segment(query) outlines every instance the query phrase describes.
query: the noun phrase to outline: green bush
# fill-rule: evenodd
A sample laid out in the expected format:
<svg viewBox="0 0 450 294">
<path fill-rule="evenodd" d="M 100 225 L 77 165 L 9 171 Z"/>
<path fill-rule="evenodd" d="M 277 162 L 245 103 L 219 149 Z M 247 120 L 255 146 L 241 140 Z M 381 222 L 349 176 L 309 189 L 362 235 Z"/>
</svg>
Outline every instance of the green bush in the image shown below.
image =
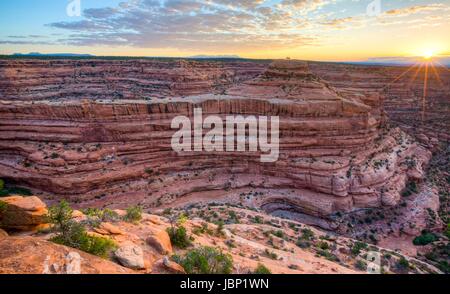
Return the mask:
<svg viewBox="0 0 450 294">
<path fill-rule="evenodd" d="M 404 257 L 402 256 L 398 261 L 396 265 L 398 266 L 396 267 L 402 270 L 410 269 L 409 268 L 410 266 L 408 260 Z"/>
<path fill-rule="evenodd" d="M 450 222 L 448 225 L 447 223 L 447 228 L 445 232 L 446 237 L 449 239 L 450 239 Z"/>
<path fill-rule="evenodd" d="M 272 234 L 277 237 L 282 238 L 284 238 L 284 234 L 283 231 L 279 230 L 275 231 L 272 231 Z"/>
<path fill-rule="evenodd" d="M 304 240 L 310 241 L 314 239 L 314 234 L 312 230 L 305 228 L 306 229 L 302 229 L 302 234 L 300 238 Z"/>
<path fill-rule="evenodd" d="M 253 273 L 256 274 L 272 274 L 270 270 L 267 267 L 262 264 L 258 264 L 258 265 Z"/>
<path fill-rule="evenodd" d="M 103 210 L 102 219 L 102 221 L 107 221 L 111 222 L 118 221 L 120 218 L 119 214 L 116 212 L 108 208 Z"/>
<path fill-rule="evenodd" d="M 274 260 L 277 260 L 278 259 L 278 255 L 274 252 L 269 250 L 266 248 L 265 250 L 265 254 L 268 255 L 266 256 Z"/>
<path fill-rule="evenodd" d="M 4 180 L 2 179 L 0 179 L 0 190 L 3 190 L 4 188 Z"/>
<path fill-rule="evenodd" d="M 413 244 L 417 246 L 424 246 L 428 244 L 438 240 L 438 238 L 432 233 L 426 232 L 422 232 L 422 235 L 421 235 L 417 237 L 413 240 Z"/>
<path fill-rule="evenodd" d="M 402 196 L 405 197 L 407 197 L 418 192 L 418 188 L 416 182 L 412 181 L 409 181 L 406 185 L 404 191 L 402 192 Z"/>
<path fill-rule="evenodd" d="M 232 272 L 233 262 L 231 255 L 224 253 L 216 248 L 204 246 L 206 247 L 202 247 L 188 251 L 183 257 L 177 256 L 173 256 L 174 261 L 178 263 L 185 269 L 186 273 L 191 274 L 229 274 Z"/>
<path fill-rule="evenodd" d="M 94 208 L 87 208 L 82 211 L 85 215 L 91 218 L 96 218 L 100 221 L 107 222 L 112 222 L 117 221 L 121 218 L 120 217 L 117 212 L 107 208 L 103 210 L 102 209 Z"/>
<path fill-rule="evenodd" d="M 360 242 L 356 242 L 352 247 L 351 249 L 351 253 L 356 256 L 360 254 L 361 250 L 366 249 L 367 249 L 368 245 L 366 243 Z"/>
<path fill-rule="evenodd" d="M 61 232 L 61 234 L 65 234 L 68 230 L 71 225 L 72 219 L 72 215 L 73 211 L 68 202 L 64 200 L 63 200 L 57 205 L 53 206 L 49 208 L 47 216 L 48 220 L 49 223 L 54 224 L 55 228 L 55 230 Z"/>
<path fill-rule="evenodd" d="M 328 260 L 335 262 L 339 262 L 339 258 L 335 255 L 327 250 L 325 250 L 319 249 L 318 251 L 317 249 L 317 254 L 324 257 Z"/>
<path fill-rule="evenodd" d="M 126 214 L 124 217 L 124 220 L 130 222 L 137 222 L 141 220 L 142 218 L 142 208 L 139 206 L 132 206 L 128 208 L 127 207 Z"/>
<path fill-rule="evenodd" d="M 3 187 L 3 189 L 0 189 L 0 197 L 3 197 L 11 195 L 32 196 L 32 192 L 29 189 L 20 187 L 13 187 L 7 188 Z"/>
<path fill-rule="evenodd" d="M 2 213 L 6 210 L 7 206 L 7 203 L 3 201 L 0 201 L 0 213 Z"/>
<path fill-rule="evenodd" d="M 218 236 L 223 236 L 225 234 L 224 231 L 224 223 L 221 219 L 217 224 L 217 227 L 216 232 Z"/>
<path fill-rule="evenodd" d="M 324 241 L 320 241 L 317 245 L 317 247 L 323 250 L 327 250 L 329 249 L 329 245 L 328 243 Z"/>
<path fill-rule="evenodd" d="M 167 232 L 170 238 L 172 244 L 177 247 L 182 249 L 186 248 L 191 245 L 191 243 L 190 239 L 187 234 L 186 228 L 183 226 L 178 226 L 176 227 L 171 227 L 167 229 Z"/>
<path fill-rule="evenodd" d="M 367 270 L 367 264 L 363 261 L 361 260 L 357 260 L 357 261 L 355 265 L 356 269 L 363 271 Z"/>
<path fill-rule="evenodd" d="M 88 235 L 83 225 L 79 223 L 74 222 L 70 222 L 69 229 L 63 234 L 59 234 L 51 239 L 50 240 L 56 243 L 78 249 L 91 254 L 105 258 L 107 258 L 111 251 L 117 248 L 116 244 L 111 239 L 102 237 L 92 236 Z"/>
<path fill-rule="evenodd" d="M 106 258 L 110 252 L 116 248 L 116 244 L 110 239 L 88 235 L 83 224 L 72 221 L 72 213 L 73 211 L 69 204 L 65 201 L 61 201 L 60 204 L 49 208 L 48 217 L 49 222 L 54 225 L 54 229 L 58 234 L 50 240 L 56 243 L 78 249 L 91 254 Z"/>
</svg>

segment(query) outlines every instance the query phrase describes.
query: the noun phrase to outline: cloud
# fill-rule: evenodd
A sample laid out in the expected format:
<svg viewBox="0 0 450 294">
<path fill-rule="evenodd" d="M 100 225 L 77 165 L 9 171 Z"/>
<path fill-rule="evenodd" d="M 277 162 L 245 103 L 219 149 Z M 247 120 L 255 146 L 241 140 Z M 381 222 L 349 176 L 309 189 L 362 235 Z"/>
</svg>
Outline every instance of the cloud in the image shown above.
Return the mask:
<svg viewBox="0 0 450 294">
<path fill-rule="evenodd" d="M 432 3 L 434 4 L 422 5 L 418 5 L 399 9 L 395 9 L 389 10 L 385 12 L 385 15 L 392 16 L 407 16 L 421 12 L 428 11 L 434 11 L 442 9 L 447 7 L 444 4 L 440 3 Z"/>
<path fill-rule="evenodd" d="M 387 11 L 377 18 L 368 18 L 364 10 L 341 9 L 337 13 L 334 5 L 342 5 L 343 0 L 279 0 L 275 3 L 265 0 L 131 0 L 119 3 L 116 7 L 93 8 L 84 10 L 82 20 L 55 22 L 47 25 L 53 28 L 66 31 L 65 36 L 57 41 L 64 44 L 80 46 L 124 46 L 142 48 L 172 48 L 186 50 L 221 52 L 231 52 L 258 49 L 296 49 L 304 46 L 317 45 L 328 42 L 328 32 L 338 29 L 355 29 L 370 26 L 408 25 L 414 26 L 438 23 L 420 15 L 406 19 L 401 17 L 428 11 L 435 11 L 425 16 L 433 16 L 449 8 L 441 3 L 411 6 Z M 353 5 L 356 0 L 347 5 Z M 333 4 L 333 11 L 329 9 Z"/>
<path fill-rule="evenodd" d="M 350 24 L 354 24 L 358 22 L 358 21 L 356 18 L 352 17 L 347 17 L 343 18 L 337 18 L 325 21 L 321 23 L 323 25 L 341 29 L 345 27 L 345 25 Z"/>
<path fill-rule="evenodd" d="M 263 6 L 265 0 L 246 0 L 242 1 L 222 0 L 168 0 L 164 1 L 142 0 L 131 2 L 124 2 L 115 7 L 98 8 L 84 10 L 83 15 L 85 19 L 78 21 L 67 21 L 48 24 L 48 26 L 73 32 L 66 38 L 59 40 L 67 44 L 91 46 L 96 45 L 122 45 L 146 48 L 164 48 L 169 47 L 176 48 L 200 50 L 207 48 L 214 50 L 233 50 L 238 47 L 248 49 L 262 47 L 278 48 L 282 45 L 287 45 L 294 47 L 317 43 L 315 36 L 308 34 L 300 34 L 298 29 L 308 26 L 304 19 L 293 18 L 289 12 L 271 7 Z M 313 0 L 313 4 L 319 1 Z"/>
<path fill-rule="evenodd" d="M 88 18 L 95 19 L 101 19 L 111 17 L 117 12 L 117 9 L 111 8 L 112 7 L 107 7 L 105 8 L 97 8 L 85 9 L 84 12 L 84 16 Z"/>
</svg>

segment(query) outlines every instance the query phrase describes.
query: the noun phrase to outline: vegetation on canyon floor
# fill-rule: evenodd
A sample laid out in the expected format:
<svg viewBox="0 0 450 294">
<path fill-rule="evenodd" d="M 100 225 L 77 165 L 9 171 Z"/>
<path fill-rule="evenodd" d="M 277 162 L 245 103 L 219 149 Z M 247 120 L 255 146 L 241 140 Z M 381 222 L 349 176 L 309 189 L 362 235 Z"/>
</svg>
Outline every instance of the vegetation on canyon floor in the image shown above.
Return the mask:
<svg viewBox="0 0 450 294">
<path fill-rule="evenodd" d="M 88 234 L 84 224 L 76 222 L 72 219 L 72 215 L 73 211 L 69 204 L 65 201 L 61 201 L 57 206 L 50 207 L 48 215 L 49 223 L 53 224 L 52 230 L 57 234 L 50 240 L 56 243 L 81 250 L 91 254 L 106 258 L 112 250 L 116 249 L 117 245 L 111 239 L 94 236 Z"/>
<path fill-rule="evenodd" d="M 233 264 L 233 260 L 230 254 L 227 254 L 215 248 L 206 246 L 201 248 L 192 249 L 182 256 L 176 255 L 172 256 L 172 259 L 183 267 L 188 274 L 229 274 L 232 272 Z"/>
</svg>

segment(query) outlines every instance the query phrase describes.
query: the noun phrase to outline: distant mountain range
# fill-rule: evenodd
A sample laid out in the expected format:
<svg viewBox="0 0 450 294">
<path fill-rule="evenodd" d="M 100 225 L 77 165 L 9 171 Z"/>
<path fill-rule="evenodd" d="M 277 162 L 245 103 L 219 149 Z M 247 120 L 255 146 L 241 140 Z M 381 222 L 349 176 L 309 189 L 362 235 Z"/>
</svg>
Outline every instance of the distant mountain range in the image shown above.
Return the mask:
<svg viewBox="0 0 450 294">
<path fill-rule="evenodd" d="M 348 64 L 371 65 L 399 66 L 413 65 L 419 62 L 423 62 L 425 58 L 421 57 L 377 57 L 375 58 L 370 58 L 366 60 L 362 61 L 356 61 L 342 62 Z M 25 57 L 44 57 L 75 58 L 80 57 L 85 58 L 92 57 L 96 57 L 96 55 L 87 54 L 65 53 L 47 53 L 32 52 L 28 53 L 15 53 L 10 56 Z M 237 55 L 197 55 L 193 56 L 186 57 L 184 58 L 191 59 L 245 59 Z M 450 56 L 438 56 L 430 59 L 435 62 L 445 66 L 450 67 Z M 131 58 L 163 58 L 161 57 L 128 57 Z M 165 58 L 171 58 L 170 56 Z M 109 58 L 107 57 L 101 57 L 104 58 Z"/>
<path fill-rule="evenodd" d="M 96 55 L 86 54 L 64 53 L 50 53 L 48 54 L 36 52 L 31 52 L 29 53 L 15 53 L 11 55 L 14 56 L 20 56 L 41 57 L 93 57 Z M 185 58 L 192 59 L 241 59 L 243 58 L 237 55 L 196 55 L 194 56 L 185 57 Z M 160 57 L 143 57 L 146 58 L 162 58 Z"/>
<path fill-rule="evenodd" d="M 369 65 L 383 65 L 396 66 L 413 65 L 419 62 L 425 61 L 424 57 L 378 57 L 376 58 L 370 58 L 365 61 L 345 62 L 346 63 L 354 64 Z M 450 66 L 450 56 L 438 56 L 430 59 L 430 61 L 434 61 L 439 63 L 445 66 Z"/>
<path fill-rule="evenodd" d="M 16 56 L 34 56 L 53 57 L 92 57 L 95 55 L 88 54 L 84 54 L 66 53 L 55 53 L 45 54 L 37 52 L 32 52 L 24 54 L 22 53 L 15 53 L 11 55 Z"/>
</svg>

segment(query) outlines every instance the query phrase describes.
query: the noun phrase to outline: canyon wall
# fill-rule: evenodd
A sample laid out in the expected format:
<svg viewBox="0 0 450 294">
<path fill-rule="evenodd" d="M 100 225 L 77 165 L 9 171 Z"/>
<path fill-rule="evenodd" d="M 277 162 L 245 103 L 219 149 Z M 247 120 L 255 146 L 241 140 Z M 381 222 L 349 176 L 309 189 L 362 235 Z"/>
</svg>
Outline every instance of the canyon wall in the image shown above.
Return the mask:
<svg viewBox="0 0 450 294">
<path fill-rule="evenodd" d="M 362 81 L 357 88 L 352 78 L 343 78 L 350 71 L 319 64 L 298 61 L 238 62 L 131 60 L 18 60 L 0 60 L 0 178 L 29 187 L 50 201 L 66 198 L 81 207 L 94 206 L 124 207 L 130 204 L 139 204 L 148 210 L 208 201 L 242 203 L 274 213 L 289 211 L 323 218 L 337 212 L 348 212 L 358 208 L 390 206 L 396 205 L 407 180 L 423 178 L 423 167 L 432 154 L 399 129 L 387 127 L 383 103 L 384 93 L 378 89 L 386 82 L 380 78 L 366 89 Z M 173 152 L 170 143 L 175 130 L 170 128 L 172 118 L 181 115 L 192 117 L 194 108 L 202 107 L 204 116 L 213 114 L 224 118 L 228 115 L 280 116 L 280 156 L 276 163 L 261 163 L 258 152 Z"/>
</svg>

